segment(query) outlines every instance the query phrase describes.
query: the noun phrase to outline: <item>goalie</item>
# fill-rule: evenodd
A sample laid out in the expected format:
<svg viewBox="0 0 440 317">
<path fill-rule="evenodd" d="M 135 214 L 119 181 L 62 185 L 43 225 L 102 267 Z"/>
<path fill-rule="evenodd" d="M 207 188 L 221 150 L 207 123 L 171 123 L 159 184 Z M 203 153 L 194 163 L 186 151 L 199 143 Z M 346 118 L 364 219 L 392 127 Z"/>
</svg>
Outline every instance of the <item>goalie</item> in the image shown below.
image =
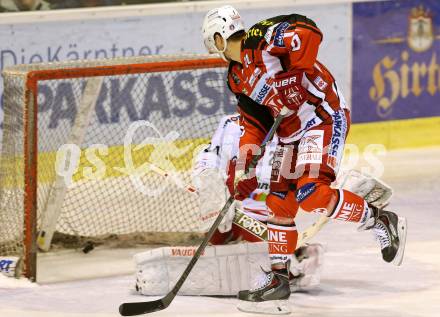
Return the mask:
<svg viewBox="0 0 440 317">
<path fill-rule="evenodd" d="M 256 170 L 259 186 L 246 198 L 233 204 L 211 240 L 212 246 L 208 246 L 183 287 L 179 293 L 185 295 L 235 295 L 240 288 L 253 286 L 251 277 L 257 275 L 261 267 L 270 268 L 267 253 L 267 228 L 266 223 L 268 211 L 264 200 L 268 193 L 273 154 L 277 145 L 277 137 L 268 146 Z M 200 231 L 207 232 L 212 224 L 229 195 L 225 182 L 227 178 L 228 167 L 238 154 L 238 145 L 242 130 L 239 123 L 240 119 L 238 114 L 226 116 L 221 120 L 209 146 L 201 151 L 196 158 L 192 175 L 193 182 L 198 191 L 199 205 Z M 136 254 L 135 261 L 137 266 L 136 289 L 139 293 L 146 295 L 161 295 L 169 291 L 187 264 L 194 251 L 192 247 L 165 247 Z M 290 265 L 290 287 L 292 291 L 308 289 L 317 286 L 320 280 L 320 271 L 323 261 L 323 247 L 319 244 L 306 244 L 306 240 L 312 238 L 313 234 L 301 238 Z M 356 187 L 365 197 L 372 193 L 372 189 L 376 188 L 375 200 L 382 203 L 391 196 L 391 191 L 387 186 L 373 179 L 352 171 L 343 177 L 343 181 L 347 186 Z"/>
</svg>

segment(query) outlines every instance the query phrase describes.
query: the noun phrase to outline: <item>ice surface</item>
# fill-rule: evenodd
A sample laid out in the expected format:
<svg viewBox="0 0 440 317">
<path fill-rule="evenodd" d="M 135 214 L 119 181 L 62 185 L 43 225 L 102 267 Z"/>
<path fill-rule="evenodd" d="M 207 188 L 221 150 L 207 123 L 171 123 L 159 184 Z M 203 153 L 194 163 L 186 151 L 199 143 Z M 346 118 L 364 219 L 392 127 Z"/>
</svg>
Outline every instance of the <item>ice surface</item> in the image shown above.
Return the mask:
<svg viewBox="0 0 440 317">
<path fill-rule="evenodd" d="M 292 316 L 315 317 L 440 317 L 440 207 L 440 147 L 426 149 L 393 151 L 381 159 L 385 165 L 384 180 L 394 188 L 395 193 L 389 208 L 408 218 L 408 233 L 406 255 L 402 267 L 397 267 L 384 263 L 381 259 L 378 247 L 369 232 L 357 233 L 355 225 L 339 223 L 328 224 L 314 240 L 326 245 L 327 250 L 320 287 L 306 293 L 296 293 L 291 296 Z M 105 276 L 113 274 L 126 274 L 114 277 L 88 278 L 80 281 L 51 283 L 32 287 L 26 282 L 0 278 L 0 316 L 17 317 L 59 317 L 90 317 L 119 316 L 117 308 L 121 302 L 148 300 L 153 298 L 137 295 L 132 291 L 134 282 L 131 275 L 126 275 L 134 268 L 129 256 L 135 251 L 131 250 L 110 255 L 107 250 L 95 250 L 88 254 L 74 254 L 52 255 L 43 259 L 45 270 L 39 273 L 47 282 L 68 279 L 88 271 L 93 275 L 101 272 Z M 178 297 L 169 308 L 154 315 L 159 316 L 254 316 L 240 312 L 235 308 L 236 300 L 204 297 Z"/>
</svg>

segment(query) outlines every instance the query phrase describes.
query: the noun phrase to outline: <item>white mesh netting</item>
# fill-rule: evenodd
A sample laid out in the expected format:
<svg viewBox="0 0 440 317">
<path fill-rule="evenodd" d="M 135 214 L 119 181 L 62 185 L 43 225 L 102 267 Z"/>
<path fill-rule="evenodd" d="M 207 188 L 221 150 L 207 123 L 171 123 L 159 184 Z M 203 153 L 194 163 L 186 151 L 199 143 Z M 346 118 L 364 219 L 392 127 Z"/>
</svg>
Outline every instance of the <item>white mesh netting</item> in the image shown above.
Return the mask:
<svg viewBox="0 0 440 317">
<path fill-rule="evenodd" d="M 176 183 L 189 184 L 193 156 L 201 144 L 206 144 L 223 115 L 234 111 L 235 103 L 226 86 L 224 67 L 206 67 L 199 69 L 187 69 L 117 75 L 105 75 L 109 70 L 102 70 L 103 79 L 89 118 L 80 130 L 84 132 L 78 164 L 74 164 L 72 183 L 63 196 L 59 217 L 56 224 L 56 231 L 63 235 L 92 238 L 114 235 L 147 236 L 158 242 L 165 237 L 159 233 L 186 233 L 198 231 L 198 198 L 179 187 Z M 5 84 L 2 158 L 0 168 L 0 255 L 21 255 L 23 242 L 24 160 L 23 156 L 25 93 L 25 82 L 29 71 L 45 69 L 82 68 L 98 68 L 105 65 L 125 65 L 179 60 L 200 59 L 200 56 L 166 56 L 108 60 L 17 66 L 6 70 L 3 75 Z M 56 183 L 56 173 L 55 164 L 59 148 L 72 140 L 72 127 L 79 123 L 75 121 L 79 112 L 84 111 L 83 93 L 89 77 L 81 77 L 72 79 L 38 80 L 38 206 L 37 213 L 39 227 Z M 174 175 L 177 180 L 159 175 L 147 169 L 138 175 L 128 168 L 127 160 L 133 162 L 134 168 L 150 163 Z M 180 239 L 179 234 L 174 234 L 173 238 Z"/>
</svg>

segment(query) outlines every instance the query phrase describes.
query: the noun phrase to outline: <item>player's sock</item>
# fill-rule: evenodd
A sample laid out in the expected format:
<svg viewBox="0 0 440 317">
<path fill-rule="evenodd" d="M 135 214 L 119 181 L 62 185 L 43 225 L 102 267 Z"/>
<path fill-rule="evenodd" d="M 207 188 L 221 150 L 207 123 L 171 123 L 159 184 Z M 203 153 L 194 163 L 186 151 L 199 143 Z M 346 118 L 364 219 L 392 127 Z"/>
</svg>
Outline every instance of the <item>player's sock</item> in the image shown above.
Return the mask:
<svg viewBox="0 0 440 317">
<path fill-rule="evenodd" d="M 347 190 L 341 189 L 337 190 L 338 194 L 338 202 L 333 212 L 329 217 L 333 219 L 344 221 L 354 222 L 359 223 L 363 223 L 371 217 L 371 210 L 368 205 L 366 201 L 361 197 Z"/>
<path fill-rule="evenodd" d="M 274 267 L 281 263 L 285 263 L 291 259 L 294 252 L 296 248 L 298 237 L 298 233 L 295 224 L 287 225 L 283 225 L 268 223 L 267 226 L 268 231 L 268 235 L 269 257 L 273 268 Z"/>
</svg>

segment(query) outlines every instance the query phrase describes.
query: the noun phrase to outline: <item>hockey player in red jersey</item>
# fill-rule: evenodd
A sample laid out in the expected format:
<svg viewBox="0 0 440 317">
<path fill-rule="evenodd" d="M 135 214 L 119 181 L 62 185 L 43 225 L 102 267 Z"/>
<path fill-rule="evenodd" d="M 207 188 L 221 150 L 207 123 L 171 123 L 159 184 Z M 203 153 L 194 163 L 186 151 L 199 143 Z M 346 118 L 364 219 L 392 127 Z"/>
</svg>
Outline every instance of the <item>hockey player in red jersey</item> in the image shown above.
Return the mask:
<svg viewBox="0 0 440 317">
<path fill-rule="evenodd" d="M 222 207 L 229 196 L 228 189 L 225 183 L 227 176 L 229 162 L 238 156 L 240 137 L 243 131 L 239 124 L 240 116 L 236 114 L 223 116 L 208 146 L 199 152 L 195 160 L 192 175 L 192 182 L 199 194 L 199 208 L 200 232 L 207 232 L 218 215 L 218 210 Z M 271 170 L 271 161 L 278 142 L 276 136 L 267 146 L 264 155 L 256 167 L 258 186 L 250 195 L 241 201 L 235 201 L 223 219 L 210 241 L 210 245 L 225 245 L 229 244 L 262 242 L 267 240 L 267 224 L 268 210 L 265 202 L 269 189 Z M 319 284 L 320 276 L 320 270 L 323 260 L 324 247 L 319 243 L 305 244 L 311 236 L 307 236 L 298 247 L 294 253 L 290 265 L 290 285 L 292 291 L 308 289 Z"/>
<path fill-rule="evenodd" d="M 265 303 L 288 299 L 290 295 L 288 284 L 288 264 L 296 247 L 298 234 L 295 224 L 295 216 L 299 208 L 309 212 L 323 213 L 333 219 L 359 223 L 361 229 L 374 231 L 380 242 L 383 260 L 398 265 L 402 263 L 406 236 L 406 219 L 399 217 L 394 213 L 371 206 L 361 197 L 347 190 L 330 188 L 330 183 L 335 179 L 342 157 L 346 137 L 350 127 L 350 114 L 343 96 L 334 78 L 324 65 L 317 60 L 318 51 L 323 35 L 315 23 L 305 16 L 294 14 L 277 16 L 258 22 L 246 32 L 239 13 L 232 6 L 224 6 L 207 12 L 203 25 L 204 44 L 210 53 L 218 53 L 229 63 L 228 83 L 232 92 L 236 95 L 244 132 L 240 140 L 240 152 L 235 174 L 231 176 L 236 199 L 247 197 L 257 186 L 256 176 L 244 175 L 244 171 L 282 108 L 287 107 L 288 113 L 277 130 L 280 145 L 276 151 L 272 167 L 272 176 L 269 194 L 266 201 L 270 214 L 268 219 L 269 243 L 269 255 L 272 265 L 272 271 L 267 273 L 262 285 L 256 289 L 241 291 L 237 297 L 250 304 L 241 306 L 247 311 L 260 310 L 264 305 L 256 308 L 255 303 Z"/>
</svg>

